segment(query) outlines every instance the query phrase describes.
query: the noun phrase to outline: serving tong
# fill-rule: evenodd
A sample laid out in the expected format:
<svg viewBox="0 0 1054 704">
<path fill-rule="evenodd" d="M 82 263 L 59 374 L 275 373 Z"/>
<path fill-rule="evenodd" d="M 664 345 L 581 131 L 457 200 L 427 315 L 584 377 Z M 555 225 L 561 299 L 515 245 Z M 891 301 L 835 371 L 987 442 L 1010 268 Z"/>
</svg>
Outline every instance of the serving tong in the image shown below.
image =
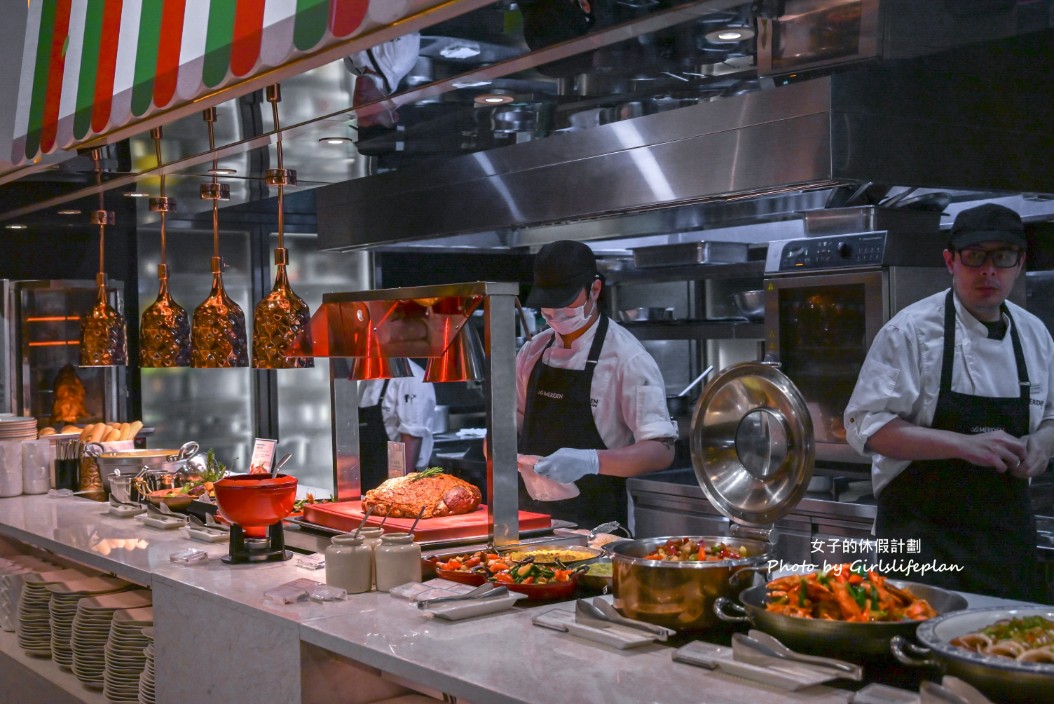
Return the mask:
<svg viewBox="0 0 1054 704">
<path fill-rule="evenodd" d="M 675 635 L 676 631 L 668 628 L 628 618 L 619 613 L 612 604 L 602 597 L 596 597 L 591 600 L 583 599 L 577 599 L 575 617 L 577 622 L 584 625 L 607 629 L 613 625 L 619 625 L 646 632 L 657 637 L 660 641 L 665 641 L 671 636 Z"/>
<path fill-rule="evenodd" d="M 468 601 L 498 597 L 503 597 L 508 595 L 508 589 L 504 586 L 488 582 L 476 587 L 467 593 L 458 595 L 439 597 L 419 601 L 415 602 L 418 609 L 427 609 L 434 605 L 453 602 Z"/>
<path fill-rule="evenodd" d="M 790 649 L 773 636 L 752 628 L 747 634 L 735 633 L 732 637 L 732 646 L 735 659 L 751 664 L 768 666 L 780 661 L 797 663 L 821 670 L 839 678 L 861 682 L 863 678 L 863 668 L 858 665 L 833 658 L 803 654 Z"/>
</svg>

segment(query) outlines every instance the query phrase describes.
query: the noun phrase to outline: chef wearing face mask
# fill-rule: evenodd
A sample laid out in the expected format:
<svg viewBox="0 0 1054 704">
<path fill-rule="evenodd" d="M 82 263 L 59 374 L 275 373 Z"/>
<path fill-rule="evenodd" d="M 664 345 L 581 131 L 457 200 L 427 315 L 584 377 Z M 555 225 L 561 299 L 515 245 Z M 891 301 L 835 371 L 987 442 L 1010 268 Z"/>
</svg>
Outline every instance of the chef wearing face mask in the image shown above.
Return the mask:
<svg viewBox="0 0 1054 704">
<path fill-rule="evenodd" d="M 672 463 L 677 432 L 668 412 L 663 378 L 655 361 L 633 335 L 599 311 L 598 299 L 603 285 L 592 249 L 578 241 L 562 240 L 545 245 L 534 258 L 534 286 L 526 304 L 540 309 L 550 329 L 538 334 L 519 351 L 516 362 L 518 453 L 540 457 L 533 471 L 561 483 L 576 482 L 580 496 L 557 502 L 533 502 L 521 486 L 520 506 L 590 527 L 613 519 L 627 526 L 627 496 L 624 478 L 665 469 Z"/>
</svg>

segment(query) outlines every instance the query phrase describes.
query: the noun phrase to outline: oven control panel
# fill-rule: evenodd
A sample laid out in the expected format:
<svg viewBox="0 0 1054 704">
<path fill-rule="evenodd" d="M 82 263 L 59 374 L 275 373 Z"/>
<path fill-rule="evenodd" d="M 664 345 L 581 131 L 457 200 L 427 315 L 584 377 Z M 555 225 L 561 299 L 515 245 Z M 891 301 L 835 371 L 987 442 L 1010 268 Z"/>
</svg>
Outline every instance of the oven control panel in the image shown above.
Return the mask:
<svg viewBox="0 0 1054 704">
<path fill-rule="evenodd" d="M 853 267 L 879 266 L 885 263 L 886 242 L 887 234 L 882 232 L 860 234 L 827 236 L 783 241 L 774 249 L 770 243 L 767 270 L 771 272 L 785 272 L 802 270 L 833 269 Z"/>
</svg>

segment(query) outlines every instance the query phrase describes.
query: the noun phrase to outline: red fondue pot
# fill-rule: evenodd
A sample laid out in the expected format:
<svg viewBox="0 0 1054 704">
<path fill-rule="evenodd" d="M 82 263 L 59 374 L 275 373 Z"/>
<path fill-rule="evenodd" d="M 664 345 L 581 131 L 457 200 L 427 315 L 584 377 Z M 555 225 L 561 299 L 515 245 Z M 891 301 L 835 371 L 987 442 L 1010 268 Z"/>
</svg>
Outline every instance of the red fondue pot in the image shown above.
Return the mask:
<svg viewBox="0 0 1054 704">
<path fill-rule="evenodd" d="M 222 516 L 229 521 L 242 527 L 247 537 L 266 537 L 268 527 L 279 522 L 291 513 L 295 501 L 297 484 L 296 477 L 280 474 L 273 478 L 267 473 L 231 475 L 216 482 L 214 486 L 217 505 Z"/>
</svg>

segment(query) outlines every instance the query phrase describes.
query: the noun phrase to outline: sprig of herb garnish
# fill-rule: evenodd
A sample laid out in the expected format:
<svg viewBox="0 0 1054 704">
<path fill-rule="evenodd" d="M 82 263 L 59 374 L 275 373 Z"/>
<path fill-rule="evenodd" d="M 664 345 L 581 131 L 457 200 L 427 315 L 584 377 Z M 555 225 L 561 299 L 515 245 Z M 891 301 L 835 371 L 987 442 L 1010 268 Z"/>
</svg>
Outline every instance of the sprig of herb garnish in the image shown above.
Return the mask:
<svg viewBox="0 0 1054 704">
<path fill-rule="evenodd" d="M 410 480 L 412 483 L 425 478 L 436 476 L 444 472 L 443 468 L 435 467 L 430 467 L 414 475 Z"/>
</svg>

